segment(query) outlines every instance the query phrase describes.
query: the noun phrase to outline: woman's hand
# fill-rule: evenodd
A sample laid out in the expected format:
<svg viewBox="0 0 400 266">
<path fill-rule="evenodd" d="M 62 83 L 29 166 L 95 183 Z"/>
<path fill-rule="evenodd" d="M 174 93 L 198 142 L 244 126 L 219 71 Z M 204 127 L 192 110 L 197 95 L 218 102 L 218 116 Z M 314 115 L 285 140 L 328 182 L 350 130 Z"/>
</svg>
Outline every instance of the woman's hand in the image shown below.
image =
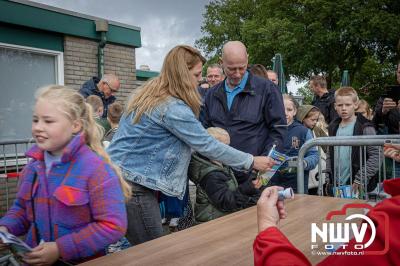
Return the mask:
<svg viewBox="0 0 400 266">
<path fill-rule="evenodd" d="M 23 257 L 24 262 L 25 262 L 30 265 L 42 266 L 51 265 L 55 262 L 57 261 L 57 260 L 60 256 L 59 250 L 57 245 L 56 242 L 45 242 L 36 247 L 30 252 L 25 254 Z"/>
<path fill-rule="evenodd" d="M 276 163 L 271 157 L 263 156 L 254 156 L 253 163 L 254 161 L 253 168 L 254 169 L 261 171 L 267 171 L 271 169 Z"/>
<path fill-rule="evenodd" d="M 3 243 L 0 239 L 0 251 L 3 251 L 8 249 L 8 245 Z M 9 232 L 7 228 L 4 226 L 0 226 L 0 231 L 8 233 Z"/>
<path fill-rule="evenodd" d="M 284 205 L 284 201 L 278 201 L 278 191 L 284 189 L 281 187 L 273 186 L 265 189 L 262 193 L 257 203 L 257 213 L 258 227 L 258 231 L 261 232 L 270 227 L 278 225 L 280 219 L 285 219 L 287 214 Z"/>
</svg>

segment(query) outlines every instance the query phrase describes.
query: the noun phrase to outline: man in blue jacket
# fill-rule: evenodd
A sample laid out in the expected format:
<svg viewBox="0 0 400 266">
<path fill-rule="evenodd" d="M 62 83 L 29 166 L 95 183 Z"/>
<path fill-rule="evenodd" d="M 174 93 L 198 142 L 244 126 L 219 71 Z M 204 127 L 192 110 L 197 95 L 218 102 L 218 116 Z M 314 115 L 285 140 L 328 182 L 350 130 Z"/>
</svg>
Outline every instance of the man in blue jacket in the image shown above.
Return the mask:
<svg viewBox="0 0 400 266">
<path fill-rule="evenodd" d="M 282 97 L 276 85 L 264 78 L 253 75 L 247 71 L 248 60 L 248 56 L 245 45 L 238 41 L 230 41 L 225 44 L 222 51 L 222 66 L 226 76 L 224 80 L 209 90 L 205 96 L 204 109 L 204 118 L 202 118 L 202 122 L 205 128 L 212 127 L 221 127 L 228 131 L 231 138 L 231 146 L 242 151 L 253 154 L 254 156 L 267 155 L 274 144 L 276 145 L 278 150 L 282 150 L 282 145 L 287 129 L 285 114 Z M 236 172 L 235 174 L 239 184 L 246 181 L 250 176 Z M 271 158 L 271 167 L 274 161 Z"/>
<path fill-rule="evenodd" d="M 113 95 L 118 92 L 120 85 L 119 79 L 116 75 L 112 74 L 106 74 L 100 79 L 97 77 L 93 77 L 89 80 L 85 82 L 82 86 L 79 91 L 81 95 L 82 95 L 86 98 L 91 95 L 96 95 L 102 99 L 104 110 L 102 115 L 102 119 L 107 117 L 108 106 L 113 103 L 117 98 Z"/>
</svg>

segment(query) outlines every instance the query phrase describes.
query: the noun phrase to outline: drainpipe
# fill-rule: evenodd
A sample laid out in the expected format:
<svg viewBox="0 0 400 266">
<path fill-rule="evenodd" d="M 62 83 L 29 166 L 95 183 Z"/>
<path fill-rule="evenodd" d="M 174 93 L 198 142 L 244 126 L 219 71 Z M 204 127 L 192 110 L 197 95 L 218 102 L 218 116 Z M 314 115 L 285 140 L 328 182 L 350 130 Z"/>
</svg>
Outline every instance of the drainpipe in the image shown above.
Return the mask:
<svg viewBox="0 0 400 266">
<path fill-rule="evenodd" d="M 107 41 L 106 34 L 108 30 L 108 21 L 104 20 L 96 20 L 95 22 L 96 28 L 96 32 L 100 32 L 100 41 L 98 44 L 98 76 L 99 78 L 103 77 L 104 73 L 104 48 L 106 44 Z"/>
</svg>

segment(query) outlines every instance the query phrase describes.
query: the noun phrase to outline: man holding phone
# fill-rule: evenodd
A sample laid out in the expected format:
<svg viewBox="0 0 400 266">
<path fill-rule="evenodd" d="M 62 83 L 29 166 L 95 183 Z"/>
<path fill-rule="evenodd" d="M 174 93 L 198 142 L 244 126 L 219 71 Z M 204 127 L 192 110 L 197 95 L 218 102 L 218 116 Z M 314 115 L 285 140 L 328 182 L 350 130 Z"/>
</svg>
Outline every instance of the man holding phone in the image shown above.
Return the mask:
<svg viewBox="0 0 400 266">
<path fill-rule="evenodd" d="M 387 95 L 383 97 L 380 97 L 377 103 L 375 108 L 373 122 L 378 129 L 380 125 L 384 124 L 387 129 L 387 134 L 399 134 L 400 118 L 400 99 L 395 95 L 400 95 L 400 92 L 394 91 L 395 89 L 400 90 L 400 87 L 394 87 L 390 88 L 387 88 Z M 397 82 L 400 86 L 400 60 L 397 65 L 396 75 L 397 79 Z"/>
</svg>

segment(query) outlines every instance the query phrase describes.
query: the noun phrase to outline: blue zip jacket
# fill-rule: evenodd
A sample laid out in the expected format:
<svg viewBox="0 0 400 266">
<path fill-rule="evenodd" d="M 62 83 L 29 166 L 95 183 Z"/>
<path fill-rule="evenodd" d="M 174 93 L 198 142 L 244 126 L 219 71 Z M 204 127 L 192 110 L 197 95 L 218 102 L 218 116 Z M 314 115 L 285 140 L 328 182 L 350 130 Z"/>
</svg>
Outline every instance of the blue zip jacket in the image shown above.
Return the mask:
<svg viewBox="0 0 400 266">
<path fill-rule="evenodd" d="M 284 153 L 291 157 L 298 156 L 299 151 L 300 149 L 306 141 L 313 139 L 313 136 L 311 130 L 307 128 L 301 123 L 295 120 L 288 127 L 288 132 L 284 142 Z M 305 155 L 304 159 L 306 162 L 305 170 L 312 170 L 317 166 L 319 159 L 318 151 L 316 147 L 314 147 L 309 149 Z"/>
<path fill-rule="evenodd" d="M 298 156 L 299 151 L 303 144 L 309 140 L 313 138 L 311 130 L 307 128 L 302 124 L 295 119 L 288 127 L 288 133 L 285 139 L 284 144 L 284 153 L 291 157 Z M 290 172 L 287 163 L 284 163 L 281 167 L 276 173 L 273 177 L 270 182 L 271 185 L 277 185 L 285 187 L 292 187 L 295 192 L 297 192 L 297 175 L 296 171 Z M 314 169 L 318 163 L 319 159 L 318 149 L 315 147 L 309 149 L 305 155 L 304 161 L 306 162 L 304 169 L 304 190 L 307 191 L 308 187 L 309 170 Z"/>
</svg>

